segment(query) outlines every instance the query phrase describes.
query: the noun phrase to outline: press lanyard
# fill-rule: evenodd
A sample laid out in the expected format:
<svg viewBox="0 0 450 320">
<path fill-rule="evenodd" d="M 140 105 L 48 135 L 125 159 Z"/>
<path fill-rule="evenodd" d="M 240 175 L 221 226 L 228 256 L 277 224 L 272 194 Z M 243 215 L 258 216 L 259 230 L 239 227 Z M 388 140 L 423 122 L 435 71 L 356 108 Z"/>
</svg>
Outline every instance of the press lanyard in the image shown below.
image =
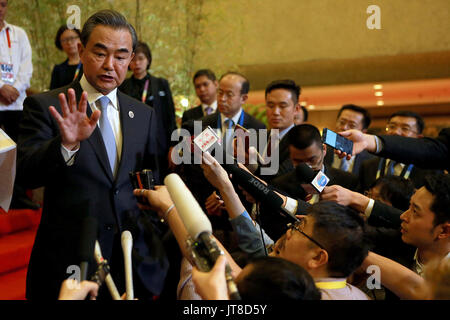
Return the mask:
<svg viewBox="0 0 450 320">
<path fill-rule="evenodd" d="M 82 64 L 81 63 L 80 61 L 75 72 L 75 74 L 73 80 L 73 81 L 78 77 L 81 67 Z"/>
<path fill-rule="evenodd" d="M 10 64 L 12 63 L 12 52 L 11 43 L 9 31 L 9 27 L 6 27 L 6 32 L 8 47 L 9 48 Z"/>
<path fill-rule="evenodd" d="M 145 103 L 147 95 L 149 82 L 149 79 L 147 79 L 145 83 L 144 88 L 142 95 L 142 99 L 141 97 L 143 103 Z"/>
<path fill-rule="evenodd" d="M 385 166 L 387 161 L 386 162 L 386 158 L 382 158 L 382 159 L 379 163 L 378 169 L 377 171 L 376 178 L 377 180 L 380 176 L 384 176 L 384 170 L 382 175 L 381 172 L 382 174 L 382 170 Z M 413 168 L 413 164 L 411 164 L 407 167 L 406 172 L 404 169 L 401 173 L 400 176 L 406 179 L 408 179 L 410 175 Z"/>
<path fill-rule="evenodd" d="M 346 287 L 346 280 L 342 281 L 333 281 L 319 282 L 315 282 L 316 287 L 320 289 L 342 289 Z"/>
</svg>

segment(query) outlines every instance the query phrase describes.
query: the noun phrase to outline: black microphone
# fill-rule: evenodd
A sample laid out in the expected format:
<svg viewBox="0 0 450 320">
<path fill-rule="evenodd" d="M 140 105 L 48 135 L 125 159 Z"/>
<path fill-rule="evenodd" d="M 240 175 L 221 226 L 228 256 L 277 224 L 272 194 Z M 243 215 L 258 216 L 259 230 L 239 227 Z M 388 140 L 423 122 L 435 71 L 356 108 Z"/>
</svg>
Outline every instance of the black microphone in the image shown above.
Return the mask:
<svg viewBox="0 0 450 320">
<path fill-rule="evenodd" d="M 224 254 L 212 237 L 212 227 L 210 222 L 206 215 L 202 210 L 190 191 L 178 175 L 173 173 L 164 178 L 164 182 L 175 205 L 179 215 L 190 237 L 187 242 L 196 266 L 202 271 L 207 272 L 211 270 L 219 256 Z M 231 300 L 240 300 L 240 296 L 236 285 L 232 276 L 232 271 L 227 262 L 225 270 L 225 273 L 229 295 Z"/>
<path fill-rule="evenodd" d="M 88 215 L 82 222 L 81 235 L 79 246 L 80 269 L 80 282 L 87 279 L 87 275 L 89 263 L 94 255 L 95 242 L 97 238 L 98 226 L 97 219 Z"/>
<path fill-rule="evenodd" d="M 232 174 L 231 180 L 239 185 L 247 192 L 258 202 L 270 208 L 272 211 L 284 213 L 284 215 L 288 217 L 293 219 L 294 221 L 298 221 L 298 218 L 294 216 L 296 215 L 286 210 L 283 206 L 283 199 L 258 179 L 251 174 L 245 170 L 241 168 L 236 164 L 223 164 L 224 169 L 230 174 Z"/>
<path fill-rule="evenodd" d="M 329 178 L 321 171 L 315 171 L 305 163 L 300 163 L 302 164 L 297 165 L 295 169 L 295 173 L 300 182 L 302 187 L 307 193 L 312 194 L 317 194 L 322 192 L 324 188 L 329 182 Z"/>
</svg>

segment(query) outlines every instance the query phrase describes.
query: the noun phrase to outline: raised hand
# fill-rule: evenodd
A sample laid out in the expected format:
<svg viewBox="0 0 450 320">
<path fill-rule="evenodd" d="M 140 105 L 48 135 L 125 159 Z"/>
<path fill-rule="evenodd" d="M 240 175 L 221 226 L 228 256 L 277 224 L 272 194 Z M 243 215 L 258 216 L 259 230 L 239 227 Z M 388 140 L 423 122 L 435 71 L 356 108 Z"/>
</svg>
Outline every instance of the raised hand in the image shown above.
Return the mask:
<svg viewBox="0 0 450 320">
<path fill-rule="evenodd" d="M 75 91 L 72 89 L 68 89 L 68 100 L 63 92 L 58 95 L 62 112 L 62 117 L 53 105 L 48 108 L 50 112 L 57 122 L 59 127 L 63 146 L 70 150 L 76 149 L 79 145 L 80 142 L 90 137 L 95 128 L 100 117 L 101 111 L 97 110 L 93 112 L 90 118 L 88 118 L 86 113 L 87 107 L 87 92 L 82 93 L 78 106 L 77 105 Z"/>
</svg>

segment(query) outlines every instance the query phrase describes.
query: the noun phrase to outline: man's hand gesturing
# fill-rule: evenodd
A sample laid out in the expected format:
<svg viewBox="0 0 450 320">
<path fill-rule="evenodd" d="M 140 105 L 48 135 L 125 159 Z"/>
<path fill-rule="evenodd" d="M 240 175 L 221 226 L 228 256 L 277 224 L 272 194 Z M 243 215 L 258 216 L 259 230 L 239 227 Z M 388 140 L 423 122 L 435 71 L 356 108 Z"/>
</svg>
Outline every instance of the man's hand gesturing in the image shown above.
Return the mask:
<svg viewBox="0 0 450 320">
<path fill-rule="evenodd" d="M 90 136 L 95 129 L 97 122 L 100 118 L 101 110 L 95 110 L 89 119 L 86 114 L 87 106 L 87 92 L 82 93 L 78 106 L 76 100 L 75 91 L 72 89 L 68 89 L 68 100 L 64 93 L 58 94 L 62 112 L 62 117 L 53 105 L 48 108 L 50 112 L 57 122 L 59 127 L 63 146 L 70 150 L 76 149 L 79 145 L 80 142 L 90 137 Z"/>
</svg>

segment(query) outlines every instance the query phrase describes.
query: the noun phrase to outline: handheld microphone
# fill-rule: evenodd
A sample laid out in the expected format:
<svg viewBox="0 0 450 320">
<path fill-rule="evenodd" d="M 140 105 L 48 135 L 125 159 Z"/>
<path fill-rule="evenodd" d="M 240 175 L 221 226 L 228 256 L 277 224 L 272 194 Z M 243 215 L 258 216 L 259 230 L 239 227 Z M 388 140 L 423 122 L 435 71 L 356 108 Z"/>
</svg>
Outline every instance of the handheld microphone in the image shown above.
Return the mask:
<svg viewBox="0 0 450 320">
<path fill-rule="evenodd" d="M 132 271 L 132 259 L 131 255 L 132 251 L 133 240 L 131 232 L 127 230 L 122 232 L 121 239 L 121 243 L 123 251 L 124 259 L 125 270 L 126 290 L 126 300 L 134 300 L 133 282 Z"/>
<path fill-rule="evenodd" d="M 329 178 L 321 171 L 316 172 L 305 163 L 301 163 L 295 168 L 295 172 L 298 179 L 302 182 L 307 182 L 305 183 L 301 183 L 302 188 L 309 194 L 317 194 L 322 192 L 324 188 L 329 182 Z"/>
<path fill-rule="evenodd" d="M 107 271 L 107 275 L 106 273 L 105 281 L 112 297 L 115 300 L 121 300 L 120 294 L 119 293 L 109 272 L 109 266 L 106 260 L 103 258 L 98 240 L 96 240 L 95 245 L 95 258 L 99 266 L 106 266 L 102 269 Z"/>
<path fill-rule="evenodd" d="M 251 174 L 245 170 L 240 168 L 235 164 L 223 164 L 224 169 L 230 174 L 232 174 L 232 181 L 234 181 L 239 185 L 247 192 L 258 202 L 270 208 L 272 211 L 284 213 L 287 217 L 291 218 L 295 221 L 299 221 L 295 214 L 290 212 L 283 207 L 283 199 L 258 179 Z"/>
<path fill-rule="evenodd" d="M 80 243 L 79 249 L 80 259 L 80 282 L 87 279 L 87 275 L 89 263 L 91 260 L 94 252 L 95 242 L 97 237 L 98 225 L 97 219 L 91 216 L 87 216 L 82 223 Z"/>
<path fill-rule="evenodd" d="M 202 271 L 206 272 L 211 270 L 219 256 L 224 254 L 215 241 L 211 236 L 212 232 L 212 227 L 210 222 L 206 215 L 202 210 L 190 191 L 178 175 L 174 173 L 167 175 L 164 182 L 168 189 L 170 195 L 176 207 L 180 217 L 190 237 L 187 242 L 196 266 Z M 230 267 L 227 263 L 225 273 L 230 299 L 235 300 L 240 300 L 240 296 L 238 292 L 237 287 L 232 276 Z"/>
</svg>

